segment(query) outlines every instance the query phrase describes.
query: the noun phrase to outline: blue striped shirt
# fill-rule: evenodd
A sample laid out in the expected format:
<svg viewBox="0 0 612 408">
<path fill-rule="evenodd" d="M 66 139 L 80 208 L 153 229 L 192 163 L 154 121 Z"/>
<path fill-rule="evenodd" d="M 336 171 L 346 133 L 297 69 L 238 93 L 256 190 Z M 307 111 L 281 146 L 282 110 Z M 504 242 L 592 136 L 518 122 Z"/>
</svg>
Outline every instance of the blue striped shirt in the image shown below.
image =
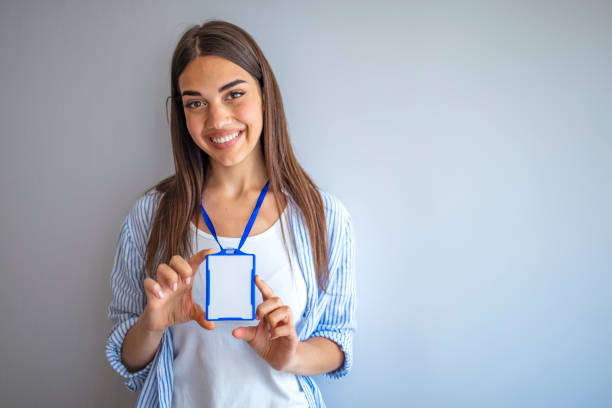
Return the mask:
<svg viewBox="0 0 612 408">
<path fill-rule="evenodd" d="M 145 251 L 154 215 L 162 195 L 155 189 L 139 198 L 125 219 L 117 240 L 113 269 L 111 273 L 110 282 L 114 296 L 108 310 L 114 324 L 109 333 L 106 344 L 106 357 L 113 368 L 126 379 L 125 384 L 130 391 L 140 391 L 136 407 L 171 407 L 173 382 L 173 342 L 170 328 L 165 330 L 159 347 L 152 361 L 144 369 L 131 374 L 121 362 L 121 347 L 126 333 L 136 322 L 146 305 L 146 297 L 143 285 L 145 277 Z M 341 378 L 351 370 L 353 358 L 352 340 L 356 329 L 356 297 L 353 235 L 351 217 L 342 203 L 333 195 L 320 190 L 324 202 L 326 223 L 329 240 L 329 283 L 325 293 L 318 287 L 309 235 L 300 210 L 292 199 L 288 200 L 288 210 L 292 240 L 295 246 L 299 264 L 306 283 L 308 296 L 303 317 L 296 329 L 299 339 L 303 341 L 314 336 L 329 338 L 339 345 L 345 356 L 343 365 L 336 370 L 325 375 L 331 378 Z M 295 375 L 311 407 L 325 407 L 321 392 L 311 376 Z"/>
</svg>

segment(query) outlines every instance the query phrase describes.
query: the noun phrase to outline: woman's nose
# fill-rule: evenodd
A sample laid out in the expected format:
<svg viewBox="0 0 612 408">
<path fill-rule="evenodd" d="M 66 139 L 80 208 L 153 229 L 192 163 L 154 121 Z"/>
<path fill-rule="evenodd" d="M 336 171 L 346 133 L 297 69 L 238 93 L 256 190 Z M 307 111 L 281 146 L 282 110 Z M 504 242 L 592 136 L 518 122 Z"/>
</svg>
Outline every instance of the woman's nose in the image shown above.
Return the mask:
<svg viewBox="0 0 612 408">
<path fill-rule="evenodd" d="M 221 104 L 210 104 L 206 122 L 207 128 L 214 129 L 221 129 L 231 123 L 231 119 L 230 112 L 226 107 Z"/>
</svg>

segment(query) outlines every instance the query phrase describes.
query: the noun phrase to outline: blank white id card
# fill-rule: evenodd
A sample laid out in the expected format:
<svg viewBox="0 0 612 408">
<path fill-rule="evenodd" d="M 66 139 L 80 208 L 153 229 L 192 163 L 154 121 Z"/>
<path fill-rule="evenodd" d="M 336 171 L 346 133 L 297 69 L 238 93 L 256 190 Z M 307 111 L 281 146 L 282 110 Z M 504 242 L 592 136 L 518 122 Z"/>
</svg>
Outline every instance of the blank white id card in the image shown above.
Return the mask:
<svg viewBox="0 0 612 408">
<path fill-rule="evenodd" d="M 227 254 L 222 252 L 208 255 L 206 259 L 206 319 L 211 321 L 228 320 L 255 320 L 255 255 L 242 253 Z"/>
</svg>

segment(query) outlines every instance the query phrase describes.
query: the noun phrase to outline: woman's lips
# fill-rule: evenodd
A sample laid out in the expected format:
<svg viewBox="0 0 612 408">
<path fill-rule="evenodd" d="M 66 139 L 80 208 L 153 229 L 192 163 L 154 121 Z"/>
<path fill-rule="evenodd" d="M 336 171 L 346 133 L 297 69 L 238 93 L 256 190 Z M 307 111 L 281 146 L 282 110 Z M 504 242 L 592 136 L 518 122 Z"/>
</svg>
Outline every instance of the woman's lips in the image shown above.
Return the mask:
<svg viewBox="0 0 612 408">
<path fill-rule="evenodd" d="M 208 137 L 208 139 L 211 145 L 216 148 L 222 150 L 220 149 L 225 149 L 230 147 L 237 143 L 242 136 L 243 138 L 244 130 L 241 130 L 239 134 L 235 137 L 227 142 L 219 143 L 214 142 L 212 137 Z"/>
</svg>

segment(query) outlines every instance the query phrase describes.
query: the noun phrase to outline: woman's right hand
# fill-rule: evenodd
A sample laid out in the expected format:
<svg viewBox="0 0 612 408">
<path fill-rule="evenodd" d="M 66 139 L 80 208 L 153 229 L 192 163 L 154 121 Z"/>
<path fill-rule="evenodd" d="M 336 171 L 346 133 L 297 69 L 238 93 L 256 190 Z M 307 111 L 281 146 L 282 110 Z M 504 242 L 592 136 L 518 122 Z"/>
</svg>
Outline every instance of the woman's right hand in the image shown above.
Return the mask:
<svg viewBox="0 0 612 408">
<path fill-rule="evenodd" d="M 195 254 L 187 261 L 179 255 L 173 255 L 168 265 L 163 263 L 157 267 L 157 281 L 149 277 L 144 280 L 144 286 L 147 299 L 147 304 L 141 317 L 144 327 L 150 331 L 164 331 L 167 327 L 192 320 L 196 321 L 201 327 L 210 330 L 215 329 L 215 323 L 208 321 L 202 308 L 192 298 L 193 278 L 201 263 L 205 260 L 207 255 L 214 253 L 214 249 L 206 249 Z"/>
</svg>

